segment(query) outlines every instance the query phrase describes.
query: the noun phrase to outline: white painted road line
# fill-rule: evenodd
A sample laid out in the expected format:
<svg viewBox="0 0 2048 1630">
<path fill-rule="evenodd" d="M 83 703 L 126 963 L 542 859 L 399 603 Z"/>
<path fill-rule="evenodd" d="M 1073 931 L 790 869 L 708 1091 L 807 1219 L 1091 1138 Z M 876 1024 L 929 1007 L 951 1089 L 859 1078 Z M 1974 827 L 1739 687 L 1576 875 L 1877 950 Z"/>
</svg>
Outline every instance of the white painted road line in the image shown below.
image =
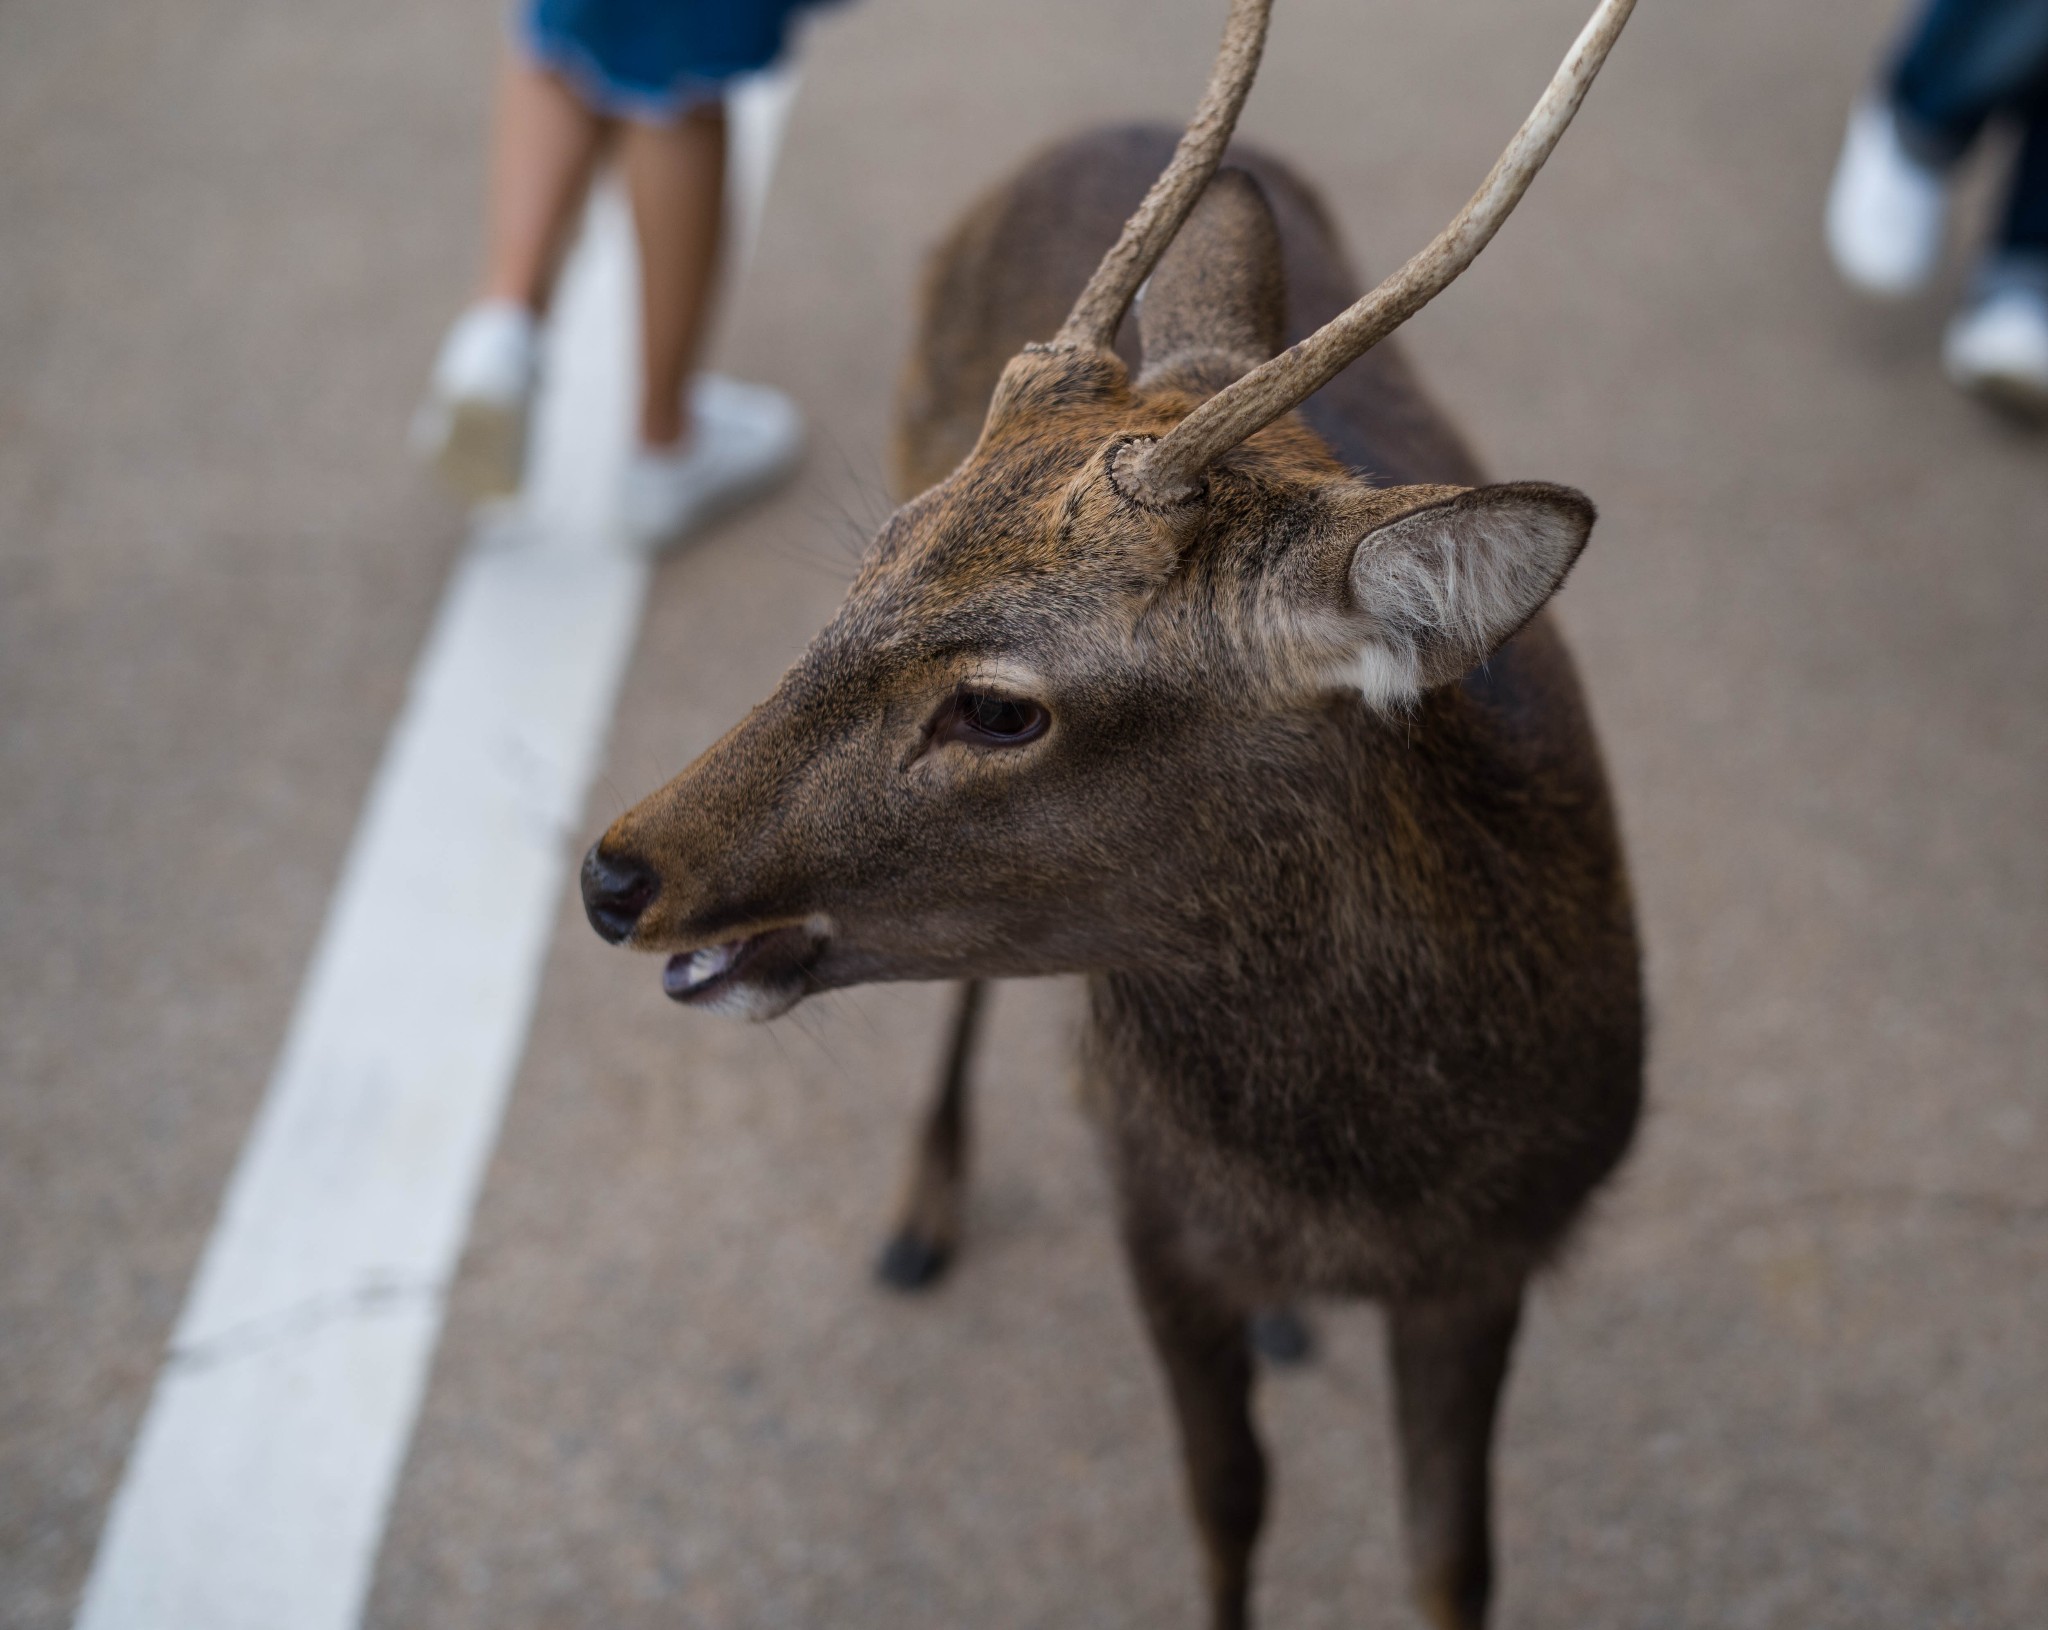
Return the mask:
<svg viewBox="0 0 2048 1630">
<path fill-rule="evenodd" d="M 564 282 L 534 471 L 536 492 L 523 517 L 479 526 L 449 585 L 362 816 L 273 1077 L 231 1181 L 109 1515 L 76 1623 L 79 1630 L 352 1630 L 361 1613 L 473 1207 L 520 1058 L 581 811 L 640 618 L 649 566 L 610 541 L 608 480 L 625 448 L 631 265 L 626 221 L 615 195 L 600 196 Z M 787 82 L 750 85 L 736 105 L 736 239 L 751 241 L 789 99 Z"/>
<path fill-rule="evenodd" d="M 270 1088 L 229 1189 L 110 1517 L 78 1622 L 84 1630 L 347 1630 L 356 1620 L 442 1318 L 444 1299 L 523 1043 L 575 826 L 639 611 L 645 567 L 624 558 L 495 546 L 485 539 L 460 563 L 374 787 Z"/>
</svg>

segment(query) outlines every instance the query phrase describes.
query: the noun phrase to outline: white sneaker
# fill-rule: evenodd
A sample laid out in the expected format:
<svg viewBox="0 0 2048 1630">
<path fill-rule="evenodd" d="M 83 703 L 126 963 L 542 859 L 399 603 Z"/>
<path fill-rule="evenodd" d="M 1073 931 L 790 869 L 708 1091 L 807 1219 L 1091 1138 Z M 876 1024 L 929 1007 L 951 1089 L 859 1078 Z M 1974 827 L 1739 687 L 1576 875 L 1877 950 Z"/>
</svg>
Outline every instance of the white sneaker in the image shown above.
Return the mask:
<svg viewBox="0 0 2048 1630">
<path fill-rule="evenodd" d="M 1924 288 L 1938 266 L 1944 245 L 1949 193 L 1946 173 L 1911 154 L 1902 141 L 1896 114 L 1880 100 L 1865 99 L 1853 110 L 1825 209 L 1826 239 L 1836 268 L 1847 282 L 1867 294 L 1895 299 Z"/>
<path fill-rule="evenodd" d="M 668 547 L 774 490 L 793 475 L 801 460 L 805 434 L 801 414 L 789 397 L 774 389 L 713 374 L 699 374 L 690 385 L 691 426 L 687 441 L 675 452 L 639 447 L 625 468 L 620 501 L 621 519 L 631 540 L 653 551 Z"/>
<path fill-rule="evenodd" d="M 1952 320 L 1944 340 L 1944 362 L 1949 377 L 1958 387 L 2007 408 L 2035 416 L 2048 417 L 2048 290 L 2010 286 L 1993 290 L 1964 309 Z"/>
<path fill-rule="evenodd" d="M 461 495 L 473 501 L 506 496 L 519 490 L 523 473 L 529 413 L 538 371 L 538 325 L 533 312 L 513 302 L 491 301 L 474 304 L 457 319 L 442 344 L 424 397 L 413 418 L 409 439 L 415 453 Z"/>
</svg>

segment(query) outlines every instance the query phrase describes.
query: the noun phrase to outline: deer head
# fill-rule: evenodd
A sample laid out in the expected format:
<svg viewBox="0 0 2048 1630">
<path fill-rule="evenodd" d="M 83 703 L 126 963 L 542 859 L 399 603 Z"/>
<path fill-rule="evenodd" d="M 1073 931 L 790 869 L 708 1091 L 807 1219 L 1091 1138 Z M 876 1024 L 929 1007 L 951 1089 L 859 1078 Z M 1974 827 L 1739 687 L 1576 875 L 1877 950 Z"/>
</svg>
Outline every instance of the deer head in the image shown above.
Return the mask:
<svg viewBox="0 0 2048 1630">
<path fill-rule="evenodd" d="M 1475 666 L 1537 612 L 1585 545 L 1594 510 L 1581 494 L 1548 485 L 1378 489 L 1348 473 L 1288 411 L 1450 282 L 1489 240 L 1563 132 L 1633 4 L 1605 0 L 1486 184 L 1432 246 L 1316 334 L 1280 355 L 1282 286 L 1274 221 L 1255 182 L 1217 167 L 1256 67 L 1271 0 L 1235 0 L 1210 88 L 1174 157 L 1050 343 L 1025 349 L 1003 372 L 977 446 L 953 475 L 898 510 L 877 536 L 841 608 L 766 700 L 679 776 L 617 821 L 587 856 L 582 883 L 591 921 L 608 940 L 671 954 L 663 984 L 678 1001 L 770 1018 L 812 991 L 876 980 L 1022 975 L 1204 960 L 1246 907 L 1225 873 L 1259 854 L 1263 823 L 1311 820 L 1286 793 L 1329 708 L 1397 713 Z M 1145 363 L 1134 380 L 1109 346 L 1128 305 L 1149 277 L 1137 316 Z"/>
</svg>

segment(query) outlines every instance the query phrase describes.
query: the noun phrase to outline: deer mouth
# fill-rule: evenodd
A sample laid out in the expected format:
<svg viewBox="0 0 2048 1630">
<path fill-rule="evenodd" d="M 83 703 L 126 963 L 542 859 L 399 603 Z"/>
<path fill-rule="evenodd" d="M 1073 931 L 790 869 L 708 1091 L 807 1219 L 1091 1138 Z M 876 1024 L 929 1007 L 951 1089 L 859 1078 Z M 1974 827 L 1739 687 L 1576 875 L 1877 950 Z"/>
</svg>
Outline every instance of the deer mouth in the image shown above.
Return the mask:
<svg viewBox="0 0 2048 1630">
<path fill-rule="evenodd" d="M 824 949 L 826 938 L 819 924 L 802 924 L 780 927 L 670 956 L 662 976 L 663 990 L 673 1001 L 712 1012 L 759 1020 L 771 1019 L 786 1011 L 811 990 L 810 970 Z"/>
</svg>

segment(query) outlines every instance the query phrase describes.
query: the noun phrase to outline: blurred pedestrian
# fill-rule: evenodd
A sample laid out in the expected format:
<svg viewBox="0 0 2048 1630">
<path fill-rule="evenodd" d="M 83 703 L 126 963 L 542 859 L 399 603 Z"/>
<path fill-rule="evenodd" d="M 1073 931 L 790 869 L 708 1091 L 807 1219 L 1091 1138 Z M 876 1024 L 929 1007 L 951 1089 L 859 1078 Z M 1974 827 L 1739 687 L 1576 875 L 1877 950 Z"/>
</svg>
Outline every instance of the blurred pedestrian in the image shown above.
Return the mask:
<svg viewBox="0 0 2048 1630">
<path fill-rule="evenodd" d="M 796 406 L 780 391 L 696 371 L 718 272 L 725 217 L 726 93 L 735 77 L 770 66 L 783 54 L 791 16 L 814 0 L 520 0 L 514 35 L 499 71 L 491 148 L 484 264 L 474 301 L 455 322 L 442 346 L 413 428 L 414 446 L 454 488 L 473 499 L 509 494 L 520 486 L 539 352 L 539 329 L 564 249 L 600 158 L 614 146 L 634 219 L 640 277 L 640 390 L 637 443 L 624 473 L 619 512 L 628 531 L 648 546 L 673 542 L 782 483 L 800 459 L 804 429 Z"/>
<path fill-rule="evenodd" d="M 1989 122 L 2006 119 L 2019 127 L 2019 147 L 1996 236 L 1977 264 L 1965 303 L 1949 325 L 1943 353 L 1948 373 L 1958 386 L 2036 413 L 2048 414 L 2048 0 L 1925 0 L 1925 10 L 1901 43 L 1883 80 L 1854 109 L 1827 205 L 1827 238 L 1836 265 L 1848 282 L 1872 294 L 1897 298 L 1924 288 L 1942 257 L 1952 177 Z"/>
</svg>

